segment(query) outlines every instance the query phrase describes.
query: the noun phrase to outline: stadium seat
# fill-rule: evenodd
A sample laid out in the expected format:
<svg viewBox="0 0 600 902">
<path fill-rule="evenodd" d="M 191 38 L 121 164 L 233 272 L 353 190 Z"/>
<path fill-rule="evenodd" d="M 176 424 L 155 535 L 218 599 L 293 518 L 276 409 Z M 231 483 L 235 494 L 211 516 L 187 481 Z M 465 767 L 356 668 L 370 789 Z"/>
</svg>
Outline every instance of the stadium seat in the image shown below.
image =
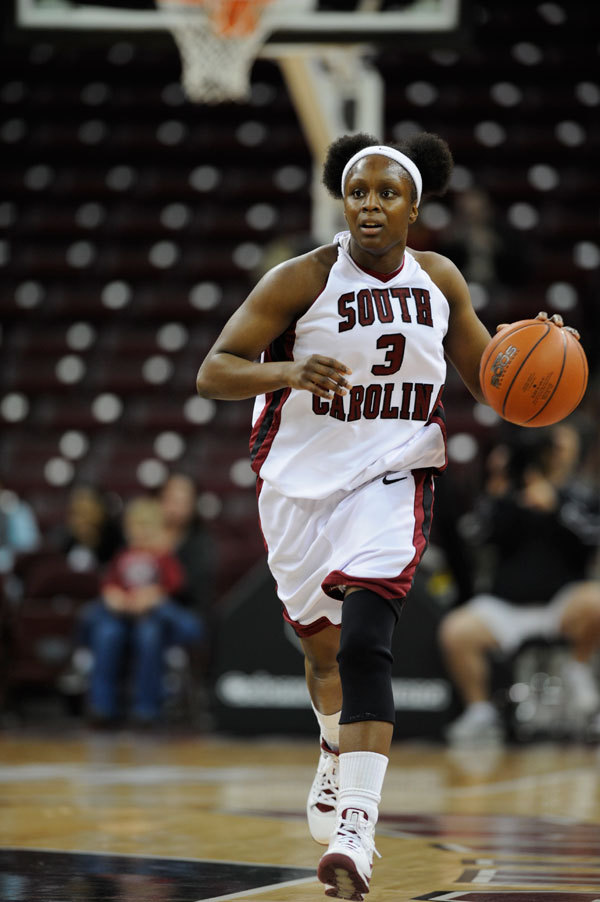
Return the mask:
<svg viewBox="0 0 600 902">
<path fill-rule="evenodd" d="M 0 238 L 6 246 L 1 306 L 3 329 L 0 466 L 17 490 L 34 502 L 45 529 L 59 521 L 67 487 L 85 477 L 129 496 L 152 487 L 153 477 L 176 466 L 196 474 L 202 492 L 218 496 L 219 510 L 209 524 L 223 550 L 221 584 L 224 588 L 250 554 L 260 555 L 253 486 L 235 484 L 231 469 L 246 456 L 252 403 L 213 403 L 194 397 L 195 372 L 225 320 L 249 293 L 270 240 L 309 234 L 312 167 L 308 148 L 277 65 L 260 59 L 253 68 L 254 97 L 246 103 L 198 107 L 185 99 L 179 86 L 179 59 L 171 42 L 144 45 L 140 39 L 127 66 L 107 65 L 106 46 L 57 40 L 60 51 L 32 62 L 19 46 L 8 46 L 0 64 L 4 82 L 17 86 L 3 93 L 9 125 L 1 131 L 2 150 Z M 488 191 L 498 224 L 513 228 L 514 207 L 526 205 L 532 225 L 517 232 L 531 265 L 528 281 L 492 295 L 480 315 L 493 331 L 497 318 L 518 319 L 550 306 L 552 296 L 566 297 L 565 318 L 586 333 L 590 358 L 598 355 L 596 301 L 598 268 L 585 257 L 595 233 L 600 185 L 596 163 L 600 146 L 597 79 L 590 78 L 598 59 L 582 49 L 578 30 L 599 24 L 594 5 L 566 4 L 560 29 L 542 16 L 552 4 L 526 4 L 511 0 L 474 11 L 477 40 L 425 50 L 419 41 L 399 48 L 383 47 L 376 60 L 386 82 L 385 125 L 389 137 L 400 137 L 416 127 L 440 133 L 449 140 L 461 178 Z M 445 392 L 454 431 L 471 433 L 483 445 L 494 429 L 473 418 L 473 403 L 452 373 Z M 60 442 L 66 431 L 80 431 L 88 444 L 81 456 L 65 457 Z M 449 210 L 459 189 L 452 189 L 442 202 Z M 549 191 L 535 166 L 557 183 Z M 435 230 L 424 230 L 425 237 L 435 241 Z"/>
</svg>

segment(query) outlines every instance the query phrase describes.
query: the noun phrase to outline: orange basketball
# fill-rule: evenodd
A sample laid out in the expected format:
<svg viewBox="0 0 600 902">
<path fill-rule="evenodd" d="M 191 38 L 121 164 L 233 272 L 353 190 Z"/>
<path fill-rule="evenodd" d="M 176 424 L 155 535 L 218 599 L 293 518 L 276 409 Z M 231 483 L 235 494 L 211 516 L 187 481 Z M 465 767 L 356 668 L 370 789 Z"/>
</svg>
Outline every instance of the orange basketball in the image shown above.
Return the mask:
<svg viewBox="0 0 600 902">
<path fill-rule="evenodd" d="M 510 324 L 496 334 L 485 348 L 481 359 L 479 377 L 485 399 L 500 416 L 512 423 L 530 427 L 550 425 L 563 419 L 575 409 L 583 398 L 588 378 L 588 366 L 586 356 L 577 338 L 571 333 L 549 321 L 529 319 Z"/>
</svg>

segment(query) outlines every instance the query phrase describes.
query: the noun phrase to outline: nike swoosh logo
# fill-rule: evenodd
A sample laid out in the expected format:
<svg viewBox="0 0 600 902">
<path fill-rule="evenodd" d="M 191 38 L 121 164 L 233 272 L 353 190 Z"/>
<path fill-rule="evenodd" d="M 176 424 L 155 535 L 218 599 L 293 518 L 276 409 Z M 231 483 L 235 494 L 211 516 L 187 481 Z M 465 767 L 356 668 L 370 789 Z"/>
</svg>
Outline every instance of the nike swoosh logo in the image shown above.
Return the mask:
<svg viewBox="0 0 600 902">
<path fill-rule="evenodd" d="M 407 476 L 390 479 L 386 474 L 383 478 L 383 483 L 387 485 L 401 481 L 407 479 Z"/>
</svg>

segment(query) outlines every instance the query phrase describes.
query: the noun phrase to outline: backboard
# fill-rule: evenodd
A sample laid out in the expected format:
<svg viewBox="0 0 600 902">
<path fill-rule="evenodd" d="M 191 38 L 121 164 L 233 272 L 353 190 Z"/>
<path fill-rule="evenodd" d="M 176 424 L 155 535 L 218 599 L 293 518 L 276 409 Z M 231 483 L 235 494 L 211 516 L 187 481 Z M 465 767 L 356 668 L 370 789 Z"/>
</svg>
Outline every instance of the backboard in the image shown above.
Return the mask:
<svg viewBox="0 0 600 902">
<path fill-rule="evenodd" d="M 313 190 L 313 233 L 330 235 L 336 228 L 339 210 L 322 186 L 318 174 L 327 147 L 336 136 L 352 130 L 377 135 L 382 134 L 385 86 L 379 73 L 368 57 L 372 48 L 390 46 L 399 57 L 407 43 L 453 42 L 457 33 L 464 32 L 468 0 L 235 0 L 125 0 L 14 0 L 14 26 L 24 40 L 86 34 L 90 39 L 126 35 L 131 42 L 170 33 L 178 47 L 181 60 L 181 82 L 188 99 L 202 104 L 244 100 L 248 95 L 252 64 L 258 56 L 278 62 L 311 151 L 315 167 Z M 251 31 L 241 35 L 228 35 L 215 29 L 210 9 L 248 9 L 254 22 Z"/>
<path fill-rule="evenodd" d="M 264 42 L 267 48 L 282 44 L 351 43 L 370 41 L 387 42 L 399 34 L 448 33 L 459 28 L 464 3 L 459 0 L 405 0 L 401 2 L 386 0 L 274 0 L 268 12 L 268 34 Z M 129 32 L 164 31 L 188 16 L 189 9 L 175 10 L 157 9 L 153 0 L 69 0 L 15 0 L 15 23 L 18 29 L 42 31 L 122 31 Z"/>
</svg>

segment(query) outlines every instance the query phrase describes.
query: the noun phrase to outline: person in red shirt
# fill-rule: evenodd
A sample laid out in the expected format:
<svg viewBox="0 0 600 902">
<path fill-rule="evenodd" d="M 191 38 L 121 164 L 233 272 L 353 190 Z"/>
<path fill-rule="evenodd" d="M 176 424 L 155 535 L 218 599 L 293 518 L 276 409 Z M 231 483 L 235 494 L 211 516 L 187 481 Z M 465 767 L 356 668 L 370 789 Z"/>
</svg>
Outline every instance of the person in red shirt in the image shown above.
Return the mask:
<svg viewBox="0 0 600 902">
<path fill-rule="evenodd" d="M 103 723 L 114 721 L 119 713 L 119 690 L 124 670 L 131 670 L 132 717 L 139 723 L 151 723 L 157 720 L 161 711 L 164 651 L 171 644 L 194 644 L 201 641 L 203 634 L 202 621 L 171 598 L 184 586 L 185 576 L 177 557 L 164 550 L 162 511 L 160 503 L 149 497 L 138 497 L 127 505 L 124 515 L 125 548 L 116 554 L 109 566 L 102 584 L 101 598 L 94 604 L 84 622 L 84 640 L 94 654 L 88 698 L 89 712 L 92 721 Z"/>
</svg>

